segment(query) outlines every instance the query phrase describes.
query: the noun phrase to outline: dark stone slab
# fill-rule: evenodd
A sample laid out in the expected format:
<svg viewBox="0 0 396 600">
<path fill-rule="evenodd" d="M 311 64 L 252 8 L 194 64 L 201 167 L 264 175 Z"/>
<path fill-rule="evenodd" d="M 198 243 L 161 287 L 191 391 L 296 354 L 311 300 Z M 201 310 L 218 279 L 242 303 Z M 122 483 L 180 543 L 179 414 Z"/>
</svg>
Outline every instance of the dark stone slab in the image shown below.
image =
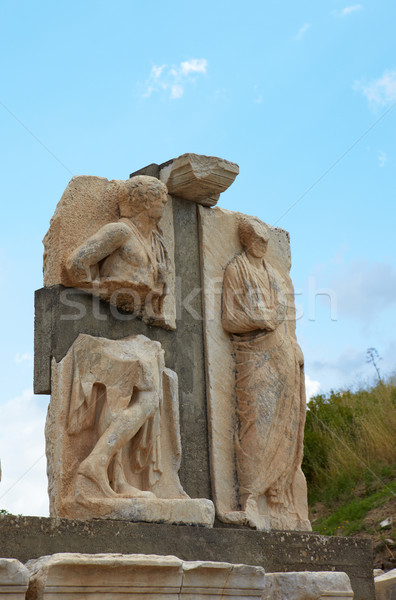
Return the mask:
<svg viewBox="0 0 396 600">
<path fill-rule="evenodd" d="M 344 571 L 350 577 L 356 600 L 375 600 L 372 567 L 372 549 L 370 540 L 339 537 L 331 537 L 293 532 L 274 532 L 266 533 L 236 528 L 208 528 L 156 524 L 128 523 L 117 521 L 79 521 L 33 517 L 21 517 L 5 516 L 0 518 L 0 557 L 16 558 L 23 562 L 33 558 L 58 552 L 147 554 L 174 555 L 185 560 L 201 560 L 222 561 L 263 566 L 267 572 L 308 571 Z"/>
<path fill-rule="evenodd" d="M 174 333 L 175 344 L 172 355 L 173 367 L 179 377 L 179 396 L 182 457 L 180 476 L 182 483 L 193 497 L 201 497 L 212 498 L 211 491 L 209 465 L 209 452 L 204 354 L 203 317 L 198 222 L 197 206 L 192 203 L 173 198 L 173 207 L 175 246 L 176 291 L 177 299 L 177 329 Z"/>
<path fill-rule="evenodd" d="M 51 383 L 52 334 L 54 290 L 50 288 L 44 288 L 35 292 L 34 342 L 34 393 L 39 394 L 46 394 L 50 393 Z"/>
<path fill-rule="evenodd" d="M 159 165 L 155 163 L 152 163 L 149 165 L 131 173 L 129 177 L 131 178 L 138 175 L 145 175 L 154 177 L 159 178 L 161 169 L 167 166 L 172 163 L 174 159 L 171 159 Z"/>
<path fill-rule="evenodd" d="M 159 178 L 161 166 L 155 163 L 151 163 L 151 164 L 139 170 L 132 173 L 131 173 L 129 177 L 131 178 L 138 175 L 144 175 Z"/>
<path fill-rule="evenodd" d="M 34 358 L 34 393 L 39 394 L 51 394 L 51 361 L 53 357 L 59 362 L 65 355 L 80 333 L 112 339 L 119 339 L 134 334 L 142 334 L 161 343 L 165 351 L 166 366 L 173 369 L 172 358 L 172 344 L 174 333 L 158 327 L 150 327 L 129 313 L 123 313 L 116 308 L 84 291 L 57 285 L 50 288 L 41 288 L 35 292 L 35 335 Z"/>
</svg>

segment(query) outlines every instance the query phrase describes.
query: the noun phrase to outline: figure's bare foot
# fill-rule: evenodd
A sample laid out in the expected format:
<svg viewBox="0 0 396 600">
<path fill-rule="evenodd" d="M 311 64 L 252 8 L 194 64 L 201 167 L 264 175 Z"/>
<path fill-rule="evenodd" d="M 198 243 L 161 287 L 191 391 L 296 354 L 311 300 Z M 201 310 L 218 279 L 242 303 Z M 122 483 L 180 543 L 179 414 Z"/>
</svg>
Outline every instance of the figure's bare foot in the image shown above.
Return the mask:
<svg viewBox="0 0 396 600">
<path fill-rule="evenodd" d="M 271 528 L 271 524 L 270 517 L 265 514 L 260 514 L 257 497 L 251 495 L 246 498 L 243 506 L 247 521 L 250 526 L 262 531 L 269 531 Z"/>
<path fill-rule="evenodd" d="M 116 490 L 118 496 L 125 498 L 156 498 L 155 494 L 149 491 L 144 491 L 139 489 L 132 486 L 126 482 L 122 482 L 117 485 Z"/>
<path fill-rule="evenodd" d="M 117 496 L 116 492 L 111 488 L 107 476 L 104 475 L 98 467 L 96 470 L 89 458 L 83 461 L 78 468 L 77 481 L 78 487 L 87 487 L 87 482 L 84 482 L 84 479 L 89 480 L 90 484 L 88 487 L 93 488 L 92 492 L 96 490 L 96 496 L 100 492 L 99 496 L 112 497 Z"/>
</svg>

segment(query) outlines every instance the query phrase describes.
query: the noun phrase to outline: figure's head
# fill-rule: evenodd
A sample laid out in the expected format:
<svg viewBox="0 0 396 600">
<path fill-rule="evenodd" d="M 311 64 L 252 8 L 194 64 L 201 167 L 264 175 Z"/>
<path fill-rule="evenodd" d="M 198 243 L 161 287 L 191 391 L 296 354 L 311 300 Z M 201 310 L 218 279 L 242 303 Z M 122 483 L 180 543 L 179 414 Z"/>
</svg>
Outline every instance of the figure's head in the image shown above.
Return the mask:
<svg viewBox="0 0 396 600">
<path fill-rule="evenodd" d="M 120 216 L 130 218 L 138 215 L 143 212 L 154 219 L 159 220 L 162 215 L 164 206 L 168 199 L 166 185 L 158 179 L 154 177 L 142 175 L 138 175 L 126 181 L 119 198 L 119 202 Z"/>
<path fill-rule="evenodd" d="M 269 228 L 267 225 L 255 218 L 241 217 L 239 224 L 239 236 L 241 244 L 245 250 L 253 256 L 258 258 L 262 258 L 266 252 L 269 239 Z"/>
</svg>

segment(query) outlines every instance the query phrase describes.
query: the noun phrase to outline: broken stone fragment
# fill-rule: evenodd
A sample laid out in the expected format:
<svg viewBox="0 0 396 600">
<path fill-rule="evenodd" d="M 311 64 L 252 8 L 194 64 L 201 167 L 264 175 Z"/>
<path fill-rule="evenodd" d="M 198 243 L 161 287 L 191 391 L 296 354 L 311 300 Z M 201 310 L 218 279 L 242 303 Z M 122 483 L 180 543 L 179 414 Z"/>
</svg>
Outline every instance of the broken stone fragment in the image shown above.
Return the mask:
<svg viewBox="0 0 396 600">
<path fill-rule="evenodd" d="M 188 153 L 182 155 L 175 159 L 169 164 L 163 167 L 160 172 L 160 178 L 167 186 L 169 193 L 180 198 L 195 202 L 210 207 L 216 205 L 220 195 L 223 192 L 232 184 L 239 172 L 238 165 L 229 161 L 216 157 L 207 156 Z"/>
</svg>

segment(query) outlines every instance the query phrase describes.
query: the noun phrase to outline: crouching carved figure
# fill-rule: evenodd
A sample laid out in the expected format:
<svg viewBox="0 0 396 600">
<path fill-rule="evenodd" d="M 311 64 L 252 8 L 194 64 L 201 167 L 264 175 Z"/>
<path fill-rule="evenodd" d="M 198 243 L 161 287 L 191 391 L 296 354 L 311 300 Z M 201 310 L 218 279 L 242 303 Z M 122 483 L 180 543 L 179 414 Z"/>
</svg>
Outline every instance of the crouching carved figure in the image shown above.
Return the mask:
<svg viewBox="0 0 396 600">
<path fill-rule="evenodd" d="M 161 345 L 141 335 L 133 336 L 115 341 L 81 334 L 60 363 L 53 362 L 53 390 L 46 429 L 51 515 L 78 518 L 102 517 L 146 521 L 190 522 L 210 525 L 213 518 L 213 506 L 209 500 L 191 500 L 181 486 L 178 474 L 181 456 L 178 408 L 177 375 L 165 367 Z"/>
</svg>

